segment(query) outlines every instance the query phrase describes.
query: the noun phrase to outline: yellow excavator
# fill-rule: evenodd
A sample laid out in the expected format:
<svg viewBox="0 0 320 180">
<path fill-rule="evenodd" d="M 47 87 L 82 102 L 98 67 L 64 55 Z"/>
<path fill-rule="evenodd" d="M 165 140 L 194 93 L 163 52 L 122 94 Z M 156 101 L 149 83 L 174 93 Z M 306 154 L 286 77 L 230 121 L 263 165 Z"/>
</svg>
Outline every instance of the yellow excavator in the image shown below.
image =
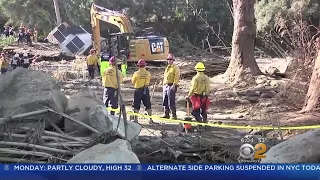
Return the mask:
<svg viewBox="0 0 320 180">
<path fill-rule="evenodd" d="M 117 11 L 112 10 L 92 4 L 91 9 L 91 18 L 92 32 L 93 46 L 97 51 L 98 54 L 106 53 L 110 57 L 115 56 L 121 59 L 125 57 L 127 62 L 135 62 L 139 60 L 139 59 L 143 59 L 147 62 L 156 61 L 165 61 L 169 53 L 169 43 L 166 37 L 158 36 L 154 35 L 150 30 L 151 29 L 146 29 L 142 35 L 138 36 L 134 31 L 129 18 L 122 13 Z M 101 31 L 103 24 L 106 24 L 106 31 Z M 102 61 L 104 60 L 102 57 Z"/>
</svg>

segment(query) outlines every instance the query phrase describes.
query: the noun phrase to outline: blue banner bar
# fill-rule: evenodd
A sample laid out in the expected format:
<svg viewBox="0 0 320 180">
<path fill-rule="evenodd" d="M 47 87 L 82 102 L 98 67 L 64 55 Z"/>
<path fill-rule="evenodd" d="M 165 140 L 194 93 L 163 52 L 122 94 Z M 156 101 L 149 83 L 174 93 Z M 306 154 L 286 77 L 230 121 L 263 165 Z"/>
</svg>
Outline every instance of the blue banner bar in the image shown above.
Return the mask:
<svg viewBox="0 0 320 180">
<path fill-rule="evenodd" d="M 316 179 L 320 178 L 320 164 L 0 164 L 0 180 L 15 176 L 23 177 L 26 179 L 30 179 L 35 180 L 40 178 L 44 180 L 59 179 L 77 180 L 82 179 L 88 179 L 92 180 L 92 177 L 96 177 L 93 179 L 105 179 L 106 176 L 114 180 L 119 179 L 124 179 L 137 180 L 150 179 L 154 180 L 161 179 L 181 179 L 185 180 L 192 179 L 220 179 L 237 179 L 240 177 L 247 180 L 259 178 L 260 179 L 301 179 Z"/>
</svg>

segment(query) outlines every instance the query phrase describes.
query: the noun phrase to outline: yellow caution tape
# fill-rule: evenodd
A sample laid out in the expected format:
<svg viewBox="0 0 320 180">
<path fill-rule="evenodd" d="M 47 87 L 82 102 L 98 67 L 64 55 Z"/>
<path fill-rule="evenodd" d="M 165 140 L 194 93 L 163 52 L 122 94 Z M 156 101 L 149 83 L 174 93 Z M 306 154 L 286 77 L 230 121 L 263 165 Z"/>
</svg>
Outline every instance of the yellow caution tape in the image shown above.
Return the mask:
<svg viewBox="0 0 320 180">
<path fill-rule="evenodd" d="M 204 123 L 196 122 L 181 120 L 176 120 L 158 117 L 159 116 L 151 116 L 133 112 L 134 111 L 127 111 L 127 114 L 131 115 L 138 116 L 146 118 L 152 118 L 153 120 L 157 120 L 170 122 L 175 123 L 185 123 L 193 125 L 198 125 L 214 127 L 222 128 L 239 129 L 245 129 L 264 130 L 278 130 L 279 128 L 282 130 L 298 130 L 315 129 L 320 128 L 320 125 L 306 126 L 297 126 L 285 127 L 281 127 L 261 126 L 252 126 L 248 125 L 244 126 L 239 125 L 221 124 Z M 118 109 L 107 108 L 108 111 L 111 111 L 120 112 L 120 111 L 119 107 Z"/>
</svg>

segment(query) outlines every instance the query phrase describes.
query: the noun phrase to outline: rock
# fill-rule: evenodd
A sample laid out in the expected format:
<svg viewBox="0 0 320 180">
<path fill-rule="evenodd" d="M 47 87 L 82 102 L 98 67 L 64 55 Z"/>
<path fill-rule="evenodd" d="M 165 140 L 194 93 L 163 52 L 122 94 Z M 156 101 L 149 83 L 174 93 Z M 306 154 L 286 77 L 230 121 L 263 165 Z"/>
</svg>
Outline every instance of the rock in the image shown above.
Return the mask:
<svg viewBox="0 0 320 180">
<path fill-rule="evenodd" d="M 259 103 L 260 106 L 268 107 L 272 106 L 273 103 L 271 99 L 262 99 Z"/>
<path fill-rule="evenodd" d="M 247 91 L 240 93 L 244 96 L 251 97 L 256 97 L 260 96 L 260 91 Z"/>
<path fill-rule="evenodd" d="M 60 64 L 68 64 L 68 61 L 64 60 L 60 61 Z"/>
<path fill-rule="evenodd" d="M 110 115 L 108 113 L 105 107 L 100 105 L 96 105 L 98 106 L 95 106 L 94 111 L 90 113 L 89 119 L 90 123 L 90 126 L 96 129 L 101 133 L 111 132 L 111 131 L 115 132 L 122 137 L 125 138 L 125 132 L 123 120 L 121 117 L 120 122 L 118 129 L 117 127 L 118 125 L 118 117 Z M 134 122 L 128 121 L 127 138 L 130 141 L 139 135 L 139 134 L 141 130 L 142 129 L 140 125 Z"/>
<path fill-rule="evenodd" d="M 255 83 L 256 82 L 258 84 L 262 84 L 266 83 L 266 79 L 256 79 Z"/>
<path fill-rule="evenodd" d="M 245 99 L 239 101 L 241 102 L 239 103 L 244 104 L 251 104 L 251 102 L 249 100 Z"/>
<path fill-rule="evenodd" d="M 270 82 L 272 81 L 268 80 L 264 83 L 264 86 L 270 86 Z"/>
<path fill-rule="evenodd" d="M 219 91 L 214 93 L 214 96 L 227 97 L 237 97 L 237 93 L 233 91 L 229 91 L 227 90 L 225 91 Z"/>
<path fill-rule="evenodd" d="M 71 89 L 75 87 L 74 84 L 68 84 L 64 85 L 64 88 Z"/>
<path fill-rule="evenodd" d="M 271 66 L 267 68 L 265 72 L 270 75 L 277 75 L 275 74 L 280 73 L 279 69 L 275 67 Z"/>
<path fill-rule="evenodd" d="M 138 158 L 135 153 L 132 152 L 132 149 L 130 144 L 126 141 L 121 139 L 118 139 L 113 142 L 108 144 L 98 144 L 94 146 L 79 153 L 68 161 L 67 163 L 73 163 L 104 164 L 113 164 L 117 163 L 121 164 L 140 163 L 139 159 Z"/>
<path fill-rule="evenodd" d="M 299 135 L 295 136 L 290 139 L 280 143 L 270 148 L 266 154 L 266 158 L 262 159 L 260 163 L 317 163 L 319 162 L 320 152 L 319 150 L 320 146 L 320 129 L 315 129 Z"/>
<path fill-rule="evenodd" d="M 64 112 L 68 104 L 68 100 L 66 96 L 62 93 L 60 89 L 60 85 L 48 74 L 41 71 L 34 71 L 30 69 L 17 68 L 17 69 L 0 76 L 0 117 L 4 117 L 10 114 L 19 107 L 19 110 L 14 114 L 19 114 L 34 111 L 48 107 L 58 112 Z M 47 114 L 40 115 L 36 118 L 43 118 L 48 119 L 55 124 L 59 124 L 62 116 L 51 113 Z M 46 128 L 50 126 L 49 124 L 46 124 Z"/>
<path fill-rule="evenodd" d="M 273 98 L 274 96 L 275 95 L 269 92 L 264 92 L 266 93 L 262 93 L 260 97 L 263 98 Z"/>
<path fill-rule="evenodd" d="M 259 85 L 255 86 L 255 89 L 260 89 L 265 88 L 266 84 L 257 84 Z"/>
<path fill-rule="evenodd" d="M 76 93 L 69 98 L 68 105 L 65 113 L 70 116 L 74 118 L 76 120 L 84 123 L 88 125 L 90 124 L 89 119 L 89 115 L 94 109 L 96 105 L 100 105 L 104 106 L 104 104 L 100 98 L 92 91 L 91 91 L 87 88 L 77 93 Z M 87 136 L 91 134 L 91 131 L 80 125 L 69 120 L 65 120 L 64 124 L 66 133 L 71 133 L 75 136 Z"/>
<path fill-rule="evenodd" d="M 259 101 L 259 97 L 245 97 L 244 100 L 247 100 L 251 103 L 258 103 Z"/>
<path fill-rule="evenodd" d="M 100 132 L 98 133 L 104 133 L 112 131 L 113 127 L 113 125 L 114 124 L 110 123 L 110 120 L 108 116 L 108 112 L 106 110 L 105 106 L 97 105 L 96 105 L 93 111 L 90 113 L 89 118 L 90 126 L 94 128 Z"/>
<path fill-rule="evenodd" d="M 270 86 L 274 87 L 278 87 L 279 86 L 281 82 L 278 80 L 271 80 L 270 82 Z"/>
</svg>

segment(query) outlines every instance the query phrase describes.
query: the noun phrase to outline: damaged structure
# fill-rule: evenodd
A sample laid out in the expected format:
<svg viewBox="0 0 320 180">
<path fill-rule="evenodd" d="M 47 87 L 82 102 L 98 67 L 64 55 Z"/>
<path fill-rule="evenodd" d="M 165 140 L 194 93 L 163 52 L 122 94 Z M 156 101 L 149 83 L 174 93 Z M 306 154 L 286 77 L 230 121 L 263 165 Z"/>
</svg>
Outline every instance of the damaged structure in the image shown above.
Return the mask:
<svg viewBox="0 0 320 180">
<path fill-rule="evenodd" d="M 63 55 L 73 57 L 77 55 L 81 55 L 88 51 L 89 49 L 92 45 L 92 35 L 86 31 L 83 27 L 80 26 L 70 25 L 68 23 L 64 22 L 57 27 L 52 30 L 47 37 L 48 41 L 55 44 L 59 44 L 59 46 Z"/>
</svg>

